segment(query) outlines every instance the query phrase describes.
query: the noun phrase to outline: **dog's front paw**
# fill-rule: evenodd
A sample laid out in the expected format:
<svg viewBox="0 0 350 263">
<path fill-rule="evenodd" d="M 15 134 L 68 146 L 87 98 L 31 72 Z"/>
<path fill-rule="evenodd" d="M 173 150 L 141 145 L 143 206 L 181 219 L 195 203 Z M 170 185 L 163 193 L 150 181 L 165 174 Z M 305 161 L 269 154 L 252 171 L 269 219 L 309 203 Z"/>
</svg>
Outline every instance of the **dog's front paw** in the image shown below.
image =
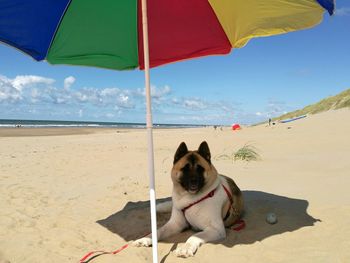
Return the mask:
<svg viewBox="0 0 350 263">
<path fill-rule="evenodd" d="M 147 237 L 143 237 L 143 238 L 138 239 L 134 241 L 131 243 L 133 246 L 140 247 L 148 247 L 152 245 L 152 241 L 151 238 Z"/>
<path fill-rule="evenodd" d="M 185 258 L 194 256 L 195 252 L 197 251 L 198 247 L 194 245 L 189 243 L 185 243 L 184 245 L 176 249 L 174 252 L 176 256 Z"/>
</svg>

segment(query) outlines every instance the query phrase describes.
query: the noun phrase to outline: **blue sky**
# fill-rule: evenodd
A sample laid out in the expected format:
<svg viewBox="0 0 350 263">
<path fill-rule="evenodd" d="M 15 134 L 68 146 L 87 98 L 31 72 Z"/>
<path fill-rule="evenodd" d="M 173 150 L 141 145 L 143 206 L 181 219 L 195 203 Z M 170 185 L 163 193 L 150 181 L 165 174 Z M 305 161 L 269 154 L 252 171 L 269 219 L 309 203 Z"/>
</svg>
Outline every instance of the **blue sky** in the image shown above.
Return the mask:
<svg viewBox="0 0 350 263">
<path fill-rule="evenodd" d="M 305 106 L 350 88 L 350 2 L 345 0 L 337 0 L 337 13 L 332 18 L 325 13 L 324 21 L 314 28 L 277 36 L 253 39 L 243 48 L 234 50 L 228 56 L 213 56 L 179 62 L 159 67 L 151 70 L 151 82 L 153 93 L 153 121 L 158 123 L 219 124 L 229 125 L 233 123 L 252 124 Z M 0 44 L 0 119 L 38 119 L 127 122 L 145 122 L 144 81 L 143 71 L 118 71 L 76 66 L 50 65 L 45 62 L 37 62 L 13 48 Z"/>
</svg>

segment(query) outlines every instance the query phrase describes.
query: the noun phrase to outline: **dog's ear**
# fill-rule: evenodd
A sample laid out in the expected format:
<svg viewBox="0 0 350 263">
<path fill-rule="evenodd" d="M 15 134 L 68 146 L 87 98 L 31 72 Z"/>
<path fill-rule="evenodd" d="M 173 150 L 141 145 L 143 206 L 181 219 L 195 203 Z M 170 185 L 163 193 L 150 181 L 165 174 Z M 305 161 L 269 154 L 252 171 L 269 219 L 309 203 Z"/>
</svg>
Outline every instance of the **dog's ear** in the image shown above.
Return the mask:
<svg viewBox="0 0 350 263">
<path fill-rule="evenodd" d="M 174 164 L 185 155 L 188 153 L 188 149 L 185 143 L 183 141 L 179 146 L 175 154 L 174 158 L 174 162 L 173 162 Z"/>
<path fill-rule="evenodd" d="M 206 141 L 203 141 L 200 145 L 198 149 L 198 153 L 206 160 L 210 163 L 211 163 L 211 156 L 210 152 L 209 147 Z"/>
</svg>

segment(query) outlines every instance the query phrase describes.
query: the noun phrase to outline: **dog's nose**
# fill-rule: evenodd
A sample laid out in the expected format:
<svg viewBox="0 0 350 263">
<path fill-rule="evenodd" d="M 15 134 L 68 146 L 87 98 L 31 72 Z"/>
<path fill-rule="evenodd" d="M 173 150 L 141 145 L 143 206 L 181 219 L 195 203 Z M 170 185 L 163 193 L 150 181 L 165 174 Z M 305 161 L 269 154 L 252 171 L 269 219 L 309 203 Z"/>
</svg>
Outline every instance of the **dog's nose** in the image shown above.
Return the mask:
<svg viewBox="0 0 350 263">
<path fill-rule="evenodd" d="M 193 184 L 197 184 L 198 182 L 198 178 L 194 177 L 190 179 L 190 183 Z"/>
</svg>

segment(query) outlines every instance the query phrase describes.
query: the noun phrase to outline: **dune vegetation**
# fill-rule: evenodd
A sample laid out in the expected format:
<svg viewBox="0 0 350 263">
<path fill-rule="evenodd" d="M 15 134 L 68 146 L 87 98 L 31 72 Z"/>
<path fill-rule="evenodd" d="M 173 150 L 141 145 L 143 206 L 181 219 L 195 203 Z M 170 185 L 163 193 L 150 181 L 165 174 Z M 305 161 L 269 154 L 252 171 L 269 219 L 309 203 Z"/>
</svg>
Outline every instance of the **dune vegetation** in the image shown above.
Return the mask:
<svg viewBox="0 0 350 263">
<path fill-rule="evenodd" d="M 320 101 L 314 104 L 309 105 L 305 107 L 302 109 L 291 112 L 288 113 L 272 119 L 274 120 L 278 120 L 291 118 L 307 114 L 314 114 L 330 110 L 334 110 L 346 107 L 350 107 L 350 89 L 348 89 L 334 96 L 331 96 Z"/>
</svg>

